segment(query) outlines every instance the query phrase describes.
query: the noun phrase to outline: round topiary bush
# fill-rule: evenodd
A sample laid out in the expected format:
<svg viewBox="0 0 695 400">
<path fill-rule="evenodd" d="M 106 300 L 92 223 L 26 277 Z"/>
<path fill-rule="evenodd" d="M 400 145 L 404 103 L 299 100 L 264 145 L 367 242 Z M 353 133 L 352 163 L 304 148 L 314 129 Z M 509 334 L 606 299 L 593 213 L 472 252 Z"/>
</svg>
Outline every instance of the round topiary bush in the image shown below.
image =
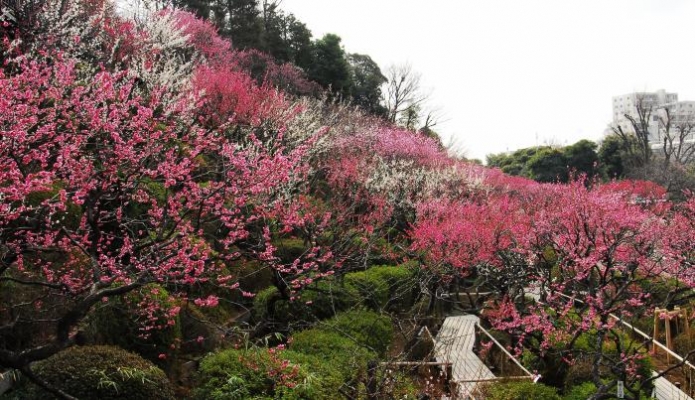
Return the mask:
<svg viewBox="0 0 695 400">
<path fill-rule="evenodd" d="M 327 278 L 303 288 L 298 299 L 291 301 L 282 298 L 276 287 L 269 287 L 257 293 L 254 299 L 254 305 L 253 316 L 256 321 L 267 320 L 291 325 L 299 323 L 306 323 L 333 317 L 336 313 L 354 306 L 359 295 L 355 292 L 339 284 L 333 279 Z"/>
<path fill-rule="evenodd" d="M 33 367 L 35 374 L 52 385 L 79 399 L 100 399 L 163 400 L 174 399 L 174 388 L 162 370 L 140 356 L 112 346 L 86 346 L 69 348 L 45 360 L 35 363 Z M 29 383 L 25 389 L 26 398 L 39 399 L 49 399 L 53 397 L 42 389 Z"/>
<path fill-rule="evenodd" d="M 326 363 L 334 366 L 344 378 L 345 381 L 356 379 L 366 371 L 367 362 L 378 357 L 377 355 L 361 346 L 353 340 L 346 337 L 336 332 L 328 331 L 319 328 L 315 328 L 299 332 L 293 335 L 290 348 L 295 351 L 317 357 Z"/>
<path fill-rule="evenodd" d="M 302 290 L 300 299 L 297 303 L 302 303 L 309 313 L 319 319 L 324 319 L 332 317 L 337 313 L 353 307 L 357 304 L 357 295 L 348 288 L 338 283 L 335 279 L 326 278 L 306 287 Z"/>
<path fill-rule="evenodd" d="M 385 354 L 393 339 L 393 327 L 389 317 L 366 310 L 354 310 L 341 313 L 332 319 L 323 324 L 324 329 L 335 331 L 353 340 L 358 344 L 376 352 L 381 356 Z"/>
<path fill-rule="evenodd" d="M 414 271 L 409 265 L 398 266 L 375 266 L 363 271 L 349 273 L 344 276 L 345 287 L 358 295 L 358 300 L 363 302 L 363 304 L 377 311 L 384 309 L 395 310 L 402 310 L 411 307 L 415 300 L 418 287 L 416 283 Z"/>
</svg>

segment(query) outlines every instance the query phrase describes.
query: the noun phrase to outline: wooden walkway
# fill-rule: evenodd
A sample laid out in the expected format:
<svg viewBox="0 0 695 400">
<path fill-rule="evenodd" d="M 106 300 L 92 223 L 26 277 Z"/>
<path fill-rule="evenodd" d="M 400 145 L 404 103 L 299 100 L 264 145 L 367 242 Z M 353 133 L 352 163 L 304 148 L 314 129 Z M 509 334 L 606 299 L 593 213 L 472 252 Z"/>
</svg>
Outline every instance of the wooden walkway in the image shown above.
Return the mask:
<svg viewBox="0 0 695 400">
<path fill-rule="evenodd" d="M 15 371 L 7 371 L 3 373 L 0 373 L 0 396 L 7 391 L 12 388 L 12 386 L 15 380 Z"/>
<path fill-rule="evenodd" d="M 694 400 L 678 388 L 665 378 L 661 377 L 654 380 L 654 389 L 652 395 L 653 398 L 659 400 Z M 655 375 L 657 373 L 652 373 Z"/>
<path fill-rule="evenodd" d="M 473 351 L 475 340 L 475 328 L 480 319 L 472 315 L 465 315 L 446 318 L 435 339 L 435 357 L 438 362 L 452 362 L 452 381 L 456 382 L 458 390 L 458 398 L 465 399 L 471 397 L 479 381 L 494 380 L 495 376 Z"/>
</svg>

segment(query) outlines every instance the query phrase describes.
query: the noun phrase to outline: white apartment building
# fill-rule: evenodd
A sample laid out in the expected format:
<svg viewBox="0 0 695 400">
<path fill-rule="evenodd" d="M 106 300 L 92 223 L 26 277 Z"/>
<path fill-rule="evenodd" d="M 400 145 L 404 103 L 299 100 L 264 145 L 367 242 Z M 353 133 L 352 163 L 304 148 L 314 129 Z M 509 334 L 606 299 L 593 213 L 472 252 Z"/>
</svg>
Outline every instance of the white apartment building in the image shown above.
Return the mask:
<svg viewBox="0 0 695 400">
<path fill-rule="evenodd" d="M 669 104 L 678 103 L 678 97 L 677 93 L 668 93 L 664 90 L 659 90 L 655 92 L 636 92 L 613 97 L 613 122 L 611 128 L 615 128 L 619 127 L 625 132 L 635 132 L 632 124 L 626 115 L 631 117 L 639 121 L 638 105 L 646 111 L 645 116 L 648 114 L 648 128 L 650 141 L 659 141 L 659 120 L 658 115 L 655 111 Z"/>
<path fill-rule="evenodd" d="M 647 117 L 649 139 L 653 147 L 658 147 L 662 142 L 666 129 L 664 121 L 670 120 L 670 136 L 677 135 L 676 130 L 695 125 L 695 101 L 678 101 L 678 93 L 669 93 L 662 89 L 655 92 L 636 92 L 613 97 L 612 101 L 613 115 L 613 122 L 609 125 L 609 130 L 620 128 L 626 133 L 630 132 L 634 133 L 634 127 L 627 116 L 632 117 L 635 121 L 640 122 L 638 107 L 642 108 L 644 117 Z M 689 128 L 693 131 L 686 140 L 694 140 L 693 136 L 695 129 Z M 669 118 L 666 117 L 668 109 Z"/>
</svg>

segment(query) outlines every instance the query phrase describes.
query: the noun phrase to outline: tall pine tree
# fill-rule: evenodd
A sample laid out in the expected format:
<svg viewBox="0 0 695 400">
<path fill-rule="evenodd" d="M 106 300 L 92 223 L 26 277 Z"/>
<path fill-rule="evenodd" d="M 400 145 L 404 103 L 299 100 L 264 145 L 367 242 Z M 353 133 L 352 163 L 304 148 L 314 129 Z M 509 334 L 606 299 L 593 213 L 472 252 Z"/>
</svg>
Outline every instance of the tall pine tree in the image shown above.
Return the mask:
<svg viewBox="0 0 695 400">
<path fill-rule="evenodd" d="M 261 48 L 262 22 L 260 18 L 260 13 L 257 0 L 226 0 L 226 21 L 225 25 L 221 30 L 224 36 L 229 37 L 232 41 L 233 46 L 238 49 Z"/>
<path fill-rule="evenodd" d="M 314 61 L 309 70 L 309 77 L 316 82 L 325 88 L 330 88 L 333 93 L 344 98 L 348 97 L 352 88 L 352 81 L 350 67 L 344 50 L 341 45 L 341 38 L 334 34 L 326 34 L 324 37 L 316 41 L 314 45 Z"/>
</svg>

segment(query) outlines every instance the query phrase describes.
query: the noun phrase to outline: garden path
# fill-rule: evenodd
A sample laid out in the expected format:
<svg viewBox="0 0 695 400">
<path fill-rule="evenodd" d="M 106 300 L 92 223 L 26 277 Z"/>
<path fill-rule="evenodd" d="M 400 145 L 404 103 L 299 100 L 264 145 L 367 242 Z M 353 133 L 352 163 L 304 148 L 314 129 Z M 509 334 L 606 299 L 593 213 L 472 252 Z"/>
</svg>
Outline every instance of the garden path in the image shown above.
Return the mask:
<svg viewBox="0 0 695 400">
<path fill-rule="evenodd" d="M 480 319 L 472 315 L 463 315 L 446 318 L 435 339 L 435 355 L 437 362 L 452 362 L 452 375 L 451 380 L 455 382 L 458 389 L 457 399 L 469 399 L 479 383 L 497 379 L 491 371 L 473 351 L 475 340 L 475 328 Z"/>
<path fill-rule="evenodd" d="M 652 397 L 658 400 L 694 400 L 664 377 L 663 376 L 658 378 L 654 382 L 654 389 L 652 395 Z M 657 375 L 655 372 L 652 374 Z"/>
</svg>

